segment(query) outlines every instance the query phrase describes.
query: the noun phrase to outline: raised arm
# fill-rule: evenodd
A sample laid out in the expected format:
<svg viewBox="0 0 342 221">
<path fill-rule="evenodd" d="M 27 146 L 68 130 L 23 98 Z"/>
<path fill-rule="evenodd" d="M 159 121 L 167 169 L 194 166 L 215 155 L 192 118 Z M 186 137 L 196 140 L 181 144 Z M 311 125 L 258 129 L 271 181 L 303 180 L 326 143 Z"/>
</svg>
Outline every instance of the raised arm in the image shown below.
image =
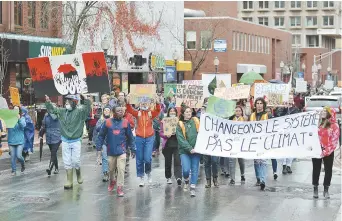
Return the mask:
<svg viewBox="0 0 342 221">
<path fill-rule="evenodd" d="M 129 113 L 133 115 L 134 117 L 138 117 L 138 111 L 133 109 L 131 105 L 127 103 L 126 105 L 126 109 L 127 113 Z"/>
<path fill-rule="evenodd" d="M 161 107 L 159 103 L 157 105 L 156 103 L 156 108 L 151 112 L 152 116 L 152 119 L 157 118 L 155 117 L 159 116 L 161 109 Z"/>
</svg>

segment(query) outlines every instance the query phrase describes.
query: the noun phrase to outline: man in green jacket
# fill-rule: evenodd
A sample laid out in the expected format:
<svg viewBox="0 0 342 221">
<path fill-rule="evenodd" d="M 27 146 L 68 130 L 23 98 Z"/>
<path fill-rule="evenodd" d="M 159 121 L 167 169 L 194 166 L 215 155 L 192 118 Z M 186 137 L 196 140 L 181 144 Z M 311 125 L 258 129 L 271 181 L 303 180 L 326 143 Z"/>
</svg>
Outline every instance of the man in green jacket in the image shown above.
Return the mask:
<svg viewBox="0 0 342 221">
<path fill-rule="evenodd" d="M 65 189 L 69 189 L 73 187 L 73 168 L 75 168 L 77 177 L 77 182 L 80 184 L 84 183 L 81 177 L 80 161 L 81 145 L 81 139 L 83 134 L 84 122 L 88 118 L 91 108 L 91 102 L 83 95 L 81 95 L 81 105 L 77 106 L 78 99 L 74 94 L 66 96 L 65 108 L 58 108 L 53 106 L 48 96 L 46 96 L 46 102 L 45 104 L 48 112 L 56 115 L 60 122 L 61 137 L 62 143 L 62 156 L 64 164 L 67 174 L 67 182 L 64 186 Z"/>
</svg>

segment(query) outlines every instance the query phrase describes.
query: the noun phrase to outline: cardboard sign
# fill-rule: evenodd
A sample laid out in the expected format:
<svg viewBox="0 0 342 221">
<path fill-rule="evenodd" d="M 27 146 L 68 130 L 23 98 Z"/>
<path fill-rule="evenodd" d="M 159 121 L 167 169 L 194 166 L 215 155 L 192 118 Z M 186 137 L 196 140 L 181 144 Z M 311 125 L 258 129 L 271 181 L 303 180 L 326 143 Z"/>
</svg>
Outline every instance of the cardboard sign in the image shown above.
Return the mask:
<svg viewBox="0 0 342 221">
<path fill-rule="evenodd" d="M 177 84 L 176 103 L 176 107 L 181 107 L 182 103 L 185 103 L 185 105 L 190 107 L 191 108 L 200 108 L 202 107 L 204 98 L 203 97 L 203 86 L 197 85 L 191 85 Z"/>
<path fill-rule="evenodd" d="M 10 95 L 12 103 L 15 106 L 20 106 L 20 99 L 19 92 L 18 88 L 12 87 L 9 88 L 10 92 Z"/>
<path fill-rule="evenodd" d="M 8 128 L 12 128 L 17 124 L 18 120 L 18 114 L 19 114 L 18 110 L 2 109 L 0 109 L 0 118 L 5 121 L 6 127 Z"/>
<path fill-rule="evenodd" d="M 4 98 L 0 95 L 0 109 L 8 109 L 8 105 L 6 99 Z"/>
<path fill-rule="evenodd" d="M 176 128 L 179 120 L 178 117 L 167 117 L 163 118 L 163 131 L 165 136 L 169 136 L 177 134 L 176 133 Z"/>
<path fill-rule="evenodd" d="M 249 98 L 250 90 L 250 85 L 236 85 L 238 86 L 227 88 L 216 88 L 215 91 L 214 95 L 217 97 L 227 100 L 232 100 L 245 99 Z"/>
<path fill-rule="evenodd" d="M 166 98 L 175 96 L 177 88 L 177 84 L 165 84 L 164 87 L 164 96 L 165 100 Z"/>
<path fill-rule="evenodd" d="M 154 84 L 131 84 L 130 87 L 130 103 L 133 104 L 138 104 L 142 102 L 150 102 L 153 97 L 154 99 L 156 92 L 156 85 Z"/>
<path fill-rule="evenodd" d="M 300 93 L 307 92 L 307 81 L 302 80 L 298 80 L 297 78 L 296 83 L 296 87 L 295 89 L 296 93 Z"/>
<path fill-rule="evenodd" d="M 35 96 L 40 98 L 46 95 L 52 96 L 74 94 L 101 92 L 110 92 L 109 84 L 106 61 L 103 52 L 90 52 L 92 53 L 74 54 L 57 56 L 33 58 L 27 60 L 31 76 L 35 90 Z"/>
<path fill-rule="evenodd" d="M 282 94 L 270 93 L 265 97 L 265 101 L 266 100 L 268 106 L 281 106 L 283 105 L 283 101 Z"/>
<path fill-rule="evenodd" d="M 227 100 L 223 99 L 213 96 L 211 96 L 208 100 L 208 104 L 206 110 L 207 113 L 215 115 L 226 119 L 233 115 L 235 111 L 236 103 L 235 101 Z"/>
<path fill-rule="evenodd" d="M 200 127 L 195 148 L 196 153 L 213 156 L 237 158 L 252 159 L 270 159 L 293 158 L 320 158 L 322 152 L 318 136 L 318 129 L 319 113 L 315 112 L 307 112 L 261 121 L 243 122 L 239 121 L 229 121 L 207 113 L 201 114 Z M 293 119 L 295 119 L 300 123 L 294 123 Z"/>
<path fill-rule="evenodd" d="M 230 88 L 231 86 L 231 75 L 229 74 L 202 74 L 202 81 L 204 88 L 204 97 L 206 98 L 214 95 L 216 87 L 217 88 Z"/>
<path fill-rule="evenodd" d="M 290 90 L 290 85 L 288 84 L 275 84 L 255 83 L 254 88 L 254 99 L 261 97 L 264 98 L 269 96 L 269 94 L 281 94 L 282 96 L 282 104 L 278 104 L 281 105 L 286 105 L 287 101 L 288 102 Z"/>
</svg>

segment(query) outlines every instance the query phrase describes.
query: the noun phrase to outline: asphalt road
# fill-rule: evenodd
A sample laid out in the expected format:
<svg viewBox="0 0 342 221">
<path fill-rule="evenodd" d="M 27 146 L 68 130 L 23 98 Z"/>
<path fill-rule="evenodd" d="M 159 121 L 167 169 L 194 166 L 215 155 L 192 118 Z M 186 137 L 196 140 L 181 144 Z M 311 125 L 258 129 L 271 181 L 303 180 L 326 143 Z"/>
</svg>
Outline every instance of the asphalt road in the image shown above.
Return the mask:
<svg viewBox="0 0 342 221">
<path fill-rule="evenodd" d="M 185 192 L 175 184 L 167 185 L 164 176 L 164 159 L 162 155 L 153 159 L 153 184 L 140 188 L 136 177 L 135 160 L 131 160 L 129 171 L 125 179 L 125 198 L 118 198 L 115 192 L 107 193 L 107 183 L 102 182 L 101 167 L 95 164 L 96 158 L 95 151 L 84 146 L 82 156 L 82 169 L 84 181 L 82 185 L 74 184 L 73 190 L 64 190 L 65 172 L 62 168 L 62 160 L 60 156 L 60 174 L 47 177 L 45 170 L 48 164 L 49 156 L 49 151 L 45 149 L 42 162 L 39 162 L 38 151 L 33 155 L 24 174 L 20 174 L 15 177 L 11 177 L 10 160 L 5 154 L 0 160 L 0 203 L 0 221 L 40 221 L 44 220 L 55 221 L 106 221 L 110 220 L 141 221 L 177 221 L 224 221 L 228 220 L 239 221 L 251 220 L 264 221 L 334 221 L 341 220 L 341 174 L 334 172 L 330 190 L 331 200 L 324 200 L 322 196 L 323 187 L 320 185 L 320 197 L 317 201 L 312 198 L 311 174 L 312 168 L 311 160 L 302 160 L 293 164 L 293 175 L 279 175 L 278 181 L 273 180 L 271 165 L 267 166 L 269 174 L 266 191 L 262 192 L 255 185 L 254 169 L 251 161 L 247 162 L 246 173 L 247 182 L 243 185 L 238 181 L 235 186 L 228 186 L 228 179 L 219 177 L 220 188 L 204 189 L 204 169 L 201 165 L 201 173 L 196 197 L 191 199 L 189 192 Z M 239 178 L 239 170 L 235 175 Z M 321 182 L 323 181 L 323 172 Z"/>
</svg>

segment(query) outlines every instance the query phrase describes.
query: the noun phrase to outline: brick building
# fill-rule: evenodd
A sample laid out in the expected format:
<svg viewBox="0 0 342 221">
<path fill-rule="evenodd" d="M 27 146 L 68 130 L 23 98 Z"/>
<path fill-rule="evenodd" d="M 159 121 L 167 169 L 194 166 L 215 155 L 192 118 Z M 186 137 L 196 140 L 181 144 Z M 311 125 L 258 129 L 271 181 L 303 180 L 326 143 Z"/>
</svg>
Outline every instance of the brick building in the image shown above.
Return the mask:
<svg viewBox="0 0 342 221">
<path fill-rule="evenodd" d="M 62 2 L 40 1 L 0 1 L 0 36 L 1 56 L 7 57 L 7 69 L 3 85 L 2 96 L 9 100 L 9 86 L 18 87 L 21 97 L 21 104 L 28 106 L 42 102 L 42 99 L 36 99 L 34 95 L 34 90 L 30 81 L 30 74 L 26 60 L 29 58 L 52 55 L 57 51 L 63 52 L 64 54 L 68 53 L 67 47 L 62 39 Z M 57 97 L 52 99 L 57 103 Z M 1 64 L 3 67 L 5 64 Z"/>
</svg>

